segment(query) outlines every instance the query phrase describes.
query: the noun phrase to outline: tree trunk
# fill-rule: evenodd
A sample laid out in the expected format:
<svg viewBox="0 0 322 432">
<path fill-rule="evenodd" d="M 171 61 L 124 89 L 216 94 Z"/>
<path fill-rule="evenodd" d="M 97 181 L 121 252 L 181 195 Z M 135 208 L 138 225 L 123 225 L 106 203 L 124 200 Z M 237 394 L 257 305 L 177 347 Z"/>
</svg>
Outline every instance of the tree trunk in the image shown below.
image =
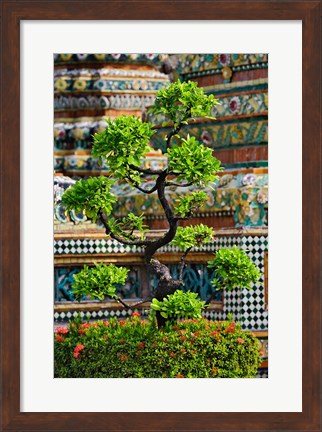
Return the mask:
<svg viewBox="0 0 322 432">
<path fill-rule="evenodd" d="M 157 300 L 162 301 L 168 295 L 172 294 L 179 289 L 182 289 L 182 282 L 170 278 L 168 279 L 160 279 L 160 280 L 157 286 L 154 296 Z M 169 320 L 166 318 L 162 317 L 159 311 L 156 311 L 156 316 L 158 328 L 161 328 L 165 326 L 165 323 Z"/>
</svg>

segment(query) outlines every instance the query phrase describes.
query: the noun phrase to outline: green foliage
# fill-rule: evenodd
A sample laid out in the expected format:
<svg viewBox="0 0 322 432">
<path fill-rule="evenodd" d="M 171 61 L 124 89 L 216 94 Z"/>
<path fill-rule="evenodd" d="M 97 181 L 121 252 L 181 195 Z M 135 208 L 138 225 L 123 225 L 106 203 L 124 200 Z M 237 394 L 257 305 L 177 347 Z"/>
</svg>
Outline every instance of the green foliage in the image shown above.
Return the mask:
<svg viewBox="0 0 322 432">
<path fill-rule="evenodd" d="M 192 319 L 201 318 L 201 312 L 205 306 L 205 302 L 198 299 L 198 294 L 189 291 L 185 292 L 181 290 L 177 290 L 174 294 L 169 295 L 161 301 L 158 301 L 155 297 L 151 303 L 151 309 L 155 311 L 159 311 L 163 317 L 172 321 L 176 320 L 180 318 Z"/>
<path fill-rule="evenodd" d="M 170 84 L 167 88 L 159 90 L 156 95 L 154 106 L 149 110 L 155 114 L 163 114 L 169 118 L 174 124 L 176 126 L 180 124 L 185 123 L 191 118 L 209 116 L 212 106 L 216 105 L 218 102 L 213 95 L 205 96 L 203 89 L 198 87 L 196 82 L 189 81 L 181 83 L 179 79 L 177 82 Z"/>
<path fill-rule="evenodd" d="M 173 245 L 178 247 L 182 250 L 195 247 L 199 247 L 200 248 L 213 239 L 214 232 L 212 228 L 202 224 L 199 224 L 194 226 L 180 227 L 177 228 L 176 234 L 172 242 Z"/>
<path fill-rule="evenodd" d="M 149 231 L 148 226 L 144 224 L 144 218 L 145 218 L 144 214 L 138 216 L 131 212 L 120 220 L 115 220 L 114 218 L 110 218 L 108 221 L 109 226 L 113 234 L 121 236 L 124 238 L 132 240 L 136 238 L 134 231 L 139 231 L 140 239 L 143 240 L 145 233 Z"/>
<path fill-rule="evenodd" d="M 90 177 L 86 180 L 79 180 L 72 186 L 66 190 L 62 197 L 62 202 L 68 211 L 73 210 L 77 212 L 85 211 L 88 218 L 97 219 L 98 213 L 102 210 L 107 216 L 111 213 L 113 205 L 116 201 L 116 198 L 114 194 L 109 191 L 113 182 L 109 179 L 103 176 L 99 177 Z"/>
<path fill-rule="evenodd" d="M 198 192 L 192 192 L 191 194 L 182 196 L 177 200 L 177 204 L 175 208 L 175 213 L 180 217 L 188 217 L 190 216 L 202 206 L 207 200 L 207 195 L 204 191 L 200 191 Z"/>
<path fill-rule="evenodd" d="M 224 288 L 228 290 L 232 290 L 236 288 L 244 288 L 251 289 L 251 283 L 255 283 L 260 277 L 260 273 L 258 269 L 244 251 L 235 246 L 230 249 L 226 248 L 221 248 L 212 260 L 208 262 L 208 267 L 215 269 L 215 277 L 212 283 L 216 290 L 219 290 Z"/>
<path fill-rule="evenodd" d="M 141 166 L 141 159 L 145 153 L 152 150 L 148 145 L 152 136 L 155 132 L 150 123 L 142 123 L 139 117 L 122 115 L 112 120 L 107 120 L 107 128 L 103 131 L 94 135 L 94 142 L 92 156 L 100 158 L 106 158 L 108 164 L 115 177 L 124 179 L 128 177 L 139 184 L 140 180 L 140 174 L 136 171 L 130 169 L 129 165 L 133 165 L 137 167 Z"/>
<path fill-rule="evenodd" d="M 55 378 L 174 378 L 178 377 L 197 378 L 234 378 L 255 377 L 260 363 L 259 344 L 255 336 L 242 330 L 240 325 L 233 322 L 212 322 L 204 319 L 180 321 L 174 325 L 169 325 L 162 331 L 158 330 L 153 322 L 145 321 L 136 316 L 122 321 L 111 319 L 105 322 L 90 323 L 71 322 L 68 329 L 56 329 L 55 338 Z"/>
<path fill-rule="evenodd" d="M 177 175 L 178 180 L 185 180 L 189 183 L 195 184 L 206 185 L 217 179 L 216 173 L 222 171 L 221 162 L 212 155 L 212 150 L 197 141 L 195 137 L 190 137 L 188 134 L 187 139 L 182 139 L 181 145 L 175 145 L 167 150 L 166 156 L 168 157 L 168 167 L 169 171 Z"/>
<path fill-rule="evenodd" d="M 76 299 L 80 299 L 84 296 L 89 296 L 93 299 L 103 300 L 106 297 L 117 298 L 115 292 L 118 284 L 124 284 L 126 280 L 129 269 L 122 267 L 118 267 L 112 264 L 107 265 L 103 263 L 95 263 L 91 269 L 86 264 L 84 267 L 78 274 L 74 274 L 73 293 Z"/>
</svg>

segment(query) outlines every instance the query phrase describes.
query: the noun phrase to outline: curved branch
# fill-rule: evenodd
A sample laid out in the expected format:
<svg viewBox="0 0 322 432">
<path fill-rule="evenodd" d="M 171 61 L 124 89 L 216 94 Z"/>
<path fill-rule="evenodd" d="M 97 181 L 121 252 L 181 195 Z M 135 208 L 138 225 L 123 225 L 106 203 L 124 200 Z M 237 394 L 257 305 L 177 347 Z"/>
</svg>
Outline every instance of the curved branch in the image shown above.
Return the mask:
<svg viewBox="0 0 322 432">
<path fill-rule="evenodd" d="M 194 184 L 195 183 L 191 182 L 185 184 L 181 184 L 173 182 L 166 182 L 165 185 L 166 187 L 170 187 L 174 186 L 179 187 L 186 187 L 190 186 Z"/>
<path fill-rule="evenodd" d="M 171 144 L 171 140 L 173 136 L 177 134 L 181 129 L 183 125 L 180 121 L 180 123 L 167 135 L 166 147 L 167 149 L 170 148 Z"/>
<path fill-rule="evenodd" d="M 163 246 L 164 246 L 171 242 L 175 236 L 177 228 L 177 222 L 174 218 L 173 221 L 170 226 L 169 229 L 165 235 L 159 239 L 150 243 L 146 248 L 145 251 L 145 259 L 147 263 L 150 263 L 152 257 L 157 250 Z"/>
<path fill-rule="evenodd" d="M 110 228 L 108 224 L 107 217 L 104 212 L 100 212 L 100 219 L 104 226 L 106 234 L 110 236 L 112 238 L 120 242 L 121 243 L 128 245 L 147 246 L 151 244 L 153 242 L 150 240 L 131 240 L 125 239 L 113 233 Z"/>
<path fill-rule="evenodd" d="M 155 170 L 147 169 L 135 166 L 136 165 L 129 164 L 129 168 L 132 170 L 145 174 L 152 175 L 159 175 L 163 173 L 165 171 L 159 170 Z"/>
<path fill-rule="evenodd" d="M 169 228 L 164 236 L 148 245 L 145 251 L 145 260 L 149 263 L 152 257 L 157 250 L 163 246 L 171 242 L 175 236 L 177 228 L 178 223 L 178 219 L 174 217 L 174 214 L 169 202 L 165 195 L 165 181 L 168 174 L 166 170 L 157 178 L 157 185 L 158 197 L 164 211 L 169 224 Z"/>
<path fill-rule="evenodd" d="M 147 190 L 141 187 L 134 182 L 130 177 L 126 177 L 127 181 L 128 179 L 129 181 L 134 188 L 144 193 L 149 194 L 150 194 L 156 191 L 157 189 L 157 184 L 154 185 L 151 189 Z"/>
<path fill-rule="evenodd" d="M 177 134 L 181 129 L 184 124 L 185 123 L 181 123 L 186 119 L 188 120 L 191 116 L 191 108 L 187 108 L 185 112 L 185 115 L 178 124 L 169 134 L 167 137 L 167 141 L 166 146 L 167 149 L 170 148 L 171 144 L 170 142 L 173 136 Z"/>
<path fill-rule="evenodd" d="M 131 309 L 136 307 L 137 306 L 152 300 L 152 296 L 149 296 L 145 298 L 134 304 L 130 304 L 130 305 L 124 302 L 121 298 L 117 297 L 116 300 L 117 301 L 123 305 L 126 309 Z"/>
<path fill-rule="evenodd" d="M 159 200 L 163 208 L 168 221 L 171 226 L 171 223 L 174 218 L 174 215 L 171 207 L 170 204 L 165 195 L 165 188 L 166 178 L 169 172 L 165 171 L 158 178 L 156 183 L 157 187 L 158 195 Z"/>
</svg>

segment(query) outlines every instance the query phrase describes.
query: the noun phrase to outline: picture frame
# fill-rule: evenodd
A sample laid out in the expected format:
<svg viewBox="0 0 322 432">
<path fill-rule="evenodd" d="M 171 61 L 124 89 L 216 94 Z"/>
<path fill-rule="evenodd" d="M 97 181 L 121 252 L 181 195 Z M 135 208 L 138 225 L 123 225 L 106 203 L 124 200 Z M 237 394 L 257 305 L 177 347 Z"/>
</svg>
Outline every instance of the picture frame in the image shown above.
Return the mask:
<svg viewBox="0 0 322 432">
<path fill-rule="evenodd" d="M 320 99 L 321 65 L 320 38 L 321 22 L 320 1 L 248 1 L 240 3 L 236 1 L 216 2 L 198 1 L 194 2 L 184 1 L 97 1 L 77 2 L 40 0 L 36 2 L 2 0 L 2 36 L 1 40 L 2 66 L 1 93 L 2 105 L 1 128 L 1 233 L 2 245 L 1 264 L 2 272 L 1 323 L 2 431 L 45 430 L 127 431 L 196 430 L 251 430 L 299 430 L 320 431 L 320 304 L 321 206 L 321 185 L 316 183 L 321 174 L 320 121 Z M 303 116 L 303 157 L 302 162 L 303 184 L 302 232 L 303 244 L 302 255 L 303 277 L 302 339 L 303 343 L 302 372 L 303 405 L 302 412 L 243 412 L 239 413 L 223 412 L 160 413 L 86 412 L 20 412 L 20 320 L 16 313 L 20 300 L 20 179 L 20 163 L 20 21 L 25 20 L 210 20 L 301 20 L 303 27 Z"/>
</svg>

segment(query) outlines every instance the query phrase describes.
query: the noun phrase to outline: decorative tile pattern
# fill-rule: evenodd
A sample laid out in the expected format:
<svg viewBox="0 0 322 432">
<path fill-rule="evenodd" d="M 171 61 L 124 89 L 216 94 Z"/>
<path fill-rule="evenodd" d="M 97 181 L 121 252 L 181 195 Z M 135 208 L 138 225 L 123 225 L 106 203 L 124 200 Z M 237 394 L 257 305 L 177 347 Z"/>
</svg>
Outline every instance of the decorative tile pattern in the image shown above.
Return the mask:
<svg viewBox="0 0 322 432">
<path fill-rule="evenodd" d="M 154 103 L 155 97 L 154 95 L 143 95 L 121 94 L 117 94 L 113 95 L 102 95 L 98 96 L 94 95 L 84 96 L 65 96 L 61 95 L 54 97 L 54 106 L 55 112 L 70 110 L 90 110 L 88 109 L 103 110 L 111 109 L 118 110 L 142 110 Z"/>
<path fill-rule="evenodd" d="M 117 62 L 118 64 L 123 63 L 146 64 L 157 65 L 158 67 L 166 56 L 163 54 L 116 54 L 118 53 L 108 54 L 104 53 L 100 54 L 92 54 L 88 53 L 82 54 L 74 54 L 68 53 L 64 54 L 56 53 L 54 56 L 54 60 L 55 66 L 63 64 L 67 64 L 96 63 L 112 63 Z"/>
<path fill-rule="evenodd" d="M 208 197 L 207 202 L 198 210 L 198 215 L 208 216 L 218 214 L 234 214 L 234 219 L 237 227 L 242 226 L 265 226 L 267 222 L 268 192 L 268 174 L 241 174 L 234 176 L 227 174 L 218 178 L 211 187 L 205 188 Z M 113 214 L 117 217 L 123 217 L 130 211 L 140 214 L 144 212 L 147 218 L 152 220 L 160 217 L 164 217 L 164 212 L 157 197 L 156 192 L 147 196 L 127 184 L 116 185 L 113 188 L 113 192 L 118 198 L 116 205 L 115 203 Z M 63 224 L 72 220 L 83 223 L 86 219 L 83 213 L 67 215 L 61 203 L 57 201 L 54 210 L 55 218 Z M 174 204 L 179 197 L 192 191 L 197 189 L 193 187 L 183 188 L 167 189 L 167 195 Z M 161 158 L 151 157 L 144 166 L 147 168 L 153 166 L 153 168 L 165 166 L 165 160 Z M 155 183 L 147 181 L 144 186 L 149 189 Z"/>
<path fill-rule="evenodd" d="M 82 150 L 87 149 L 91 149 L 93 137 L 91 136 L 104 130 L 106 126 L 106 122 L 103 120 L 93 120 L 95 121 L 71 122 L 60 122 L 54 124 L 54 142 L 55 150 L 63 150 L 78 149 Z"/>
<path fill-rule="evenodd" d="M 98 69 L 86 68 L 68 69 L 64 69 L 60 68 L 54 70 L 54 78 L 76 78 L 80 77 L 85 78 L 138 78 L 159 79 L 168 80 L 168 76 L 162 73 L 155 69 L 148 70 L 138 69 L 124 69 L 113 67 L 115 68 L 107 68 L 103 67 Z"/>
<path fill-rule="evenodd" d="M 228 67 L 235 71 L 244 70 L 248 70 L 254 68 L 267 67 L 268 58 L 268 54 L 230 54 L 220 53 L 218 54 L 177 54 L 170 56 L 170 61 L 177 70 L 178 74 L 186 76 L 186 78 L 198 76 L 202 76 L 202 74 L 217 73 L 221 73 L 223 69 Z"/>
<path fill-rule="evenodd" d="M 184 126 L 180 134 L 194 136 L 199 141 L 211 148 L 215 149 L 239 147 L 245 145 L 249 146 L 256 145 L 267 145 L 268 141 L 268 124 L 267 119 L 264 119 L 255 117 L 250 119 L 238 119 L 230 122 L 216 121 L 209 123 L 201 123 Z M 165 136 L 170 132 L 170 128 L 160 128 L 152 138 L 153 147 L 165 151 Z"/>
<path fill-rule="evenodd" d="M 131 315 L 137 309 L 119 310 L 115 310 L 107 309 L 103 310 L 97 307 L 97 310 L 79 311 L 81 312 L 75 311 L 56 311 L 54 314 L 54 322 L 67 322 L 71 319 L 77 317 L 79 313 L 83 319 L 94 320 L 104 319 L 108 319 L 113 317 L 122 318 L 130 317 Z M 140 314 L 144 317 L 149 315 L 149 311 L 143 308 L 139 310 Z"/>
<path fill-rule="evenodd" d="M 69 254 L 75 254 L 79 255 L 84 254 L 97 254 L 120 253 L 139 253 L 143 251 L 141 247 L 130 245 L 124 245 L 112 239 L 67 239 L 63 240 L 54 240 L 54 254 L 62 255 Z"/>
<path fill-rule="evenodd" d="M 54 93 L 73 93 L 92 92 L 90 93 L 103 92 L 113 93 L 122 92 L 155 92 L 169 85 L 168 80 L 158 80 L 154 79 L 152 80 L 140 78 L 138 79 L 131 78 L 123 79 L 101 78 L 97 79 L 89 77 L 79 77 L 75 78 L 63 77 L 59 77 L 54 80 Z"/>
<path fill-rule="evenodd" d="M 108 165 L 104 161 L 101 166 L 97 158 L 92 158 L 90 154 L 82 155 L 74 154 L 72 155 L 56 156 L 54 159 L 54 168 L 56 173 L 61 172 L 61 171 L 70 173 L 79 174 L 90 171 L 97 171 L 100 173 L 108 173 L 109 169 Z M 157 170 L 164 169 L 167 164 L 167 159 L 163 157 L 159 157 L 156 153 L 156 155 L 152 156 L 147 155 L 142 161 L 142 165 L 145 168 L 151 168 Z"/>
<path fill-rule="evenodd" d="M 230 292 L 223 291 L 223 311 L 209 310 L 204 312 L 204 316 L 209 319 L 222 320 L 227 319 L 228 314 L 232 314 L 235 320 L 241 322 L 244 329 L 253 330 L 267 330 L 268 326 L 268 313 L 264 305 L 264 288 L 263 284 L 264 264 L 264 252 L 268 250 L 268 246 L 267 235 L 247 235 L 239 237 L 229 236 L 224 236 L 216 237 L 213 243 L 208 246 L 205 251 L 210 252 L 214 252 L 222 247 L 231 247 L 235 245 L 245 250 L 259 269 L 262 275 L 261 279 L 254 286 L 252 290 L 234 290 Z M 75 240 L 61 240 L 55 241 L 54 249 L 56 254 L 76 254 L 93 253 L 91 254 L 112 253 L 138 252 L 138 248 L 122 245 L 112 240 L 96 239 L 79 239 Z M 169 246 L 162 249 L 169 252 L 178 253 L 178 248 Z M 207 293 L 204 291 L 200 293 L 206 297 Z M 205 285 L 203 289 L 208 288 Z M 177 270 L 173 267 L 173 271 Z"/>
</svg>

